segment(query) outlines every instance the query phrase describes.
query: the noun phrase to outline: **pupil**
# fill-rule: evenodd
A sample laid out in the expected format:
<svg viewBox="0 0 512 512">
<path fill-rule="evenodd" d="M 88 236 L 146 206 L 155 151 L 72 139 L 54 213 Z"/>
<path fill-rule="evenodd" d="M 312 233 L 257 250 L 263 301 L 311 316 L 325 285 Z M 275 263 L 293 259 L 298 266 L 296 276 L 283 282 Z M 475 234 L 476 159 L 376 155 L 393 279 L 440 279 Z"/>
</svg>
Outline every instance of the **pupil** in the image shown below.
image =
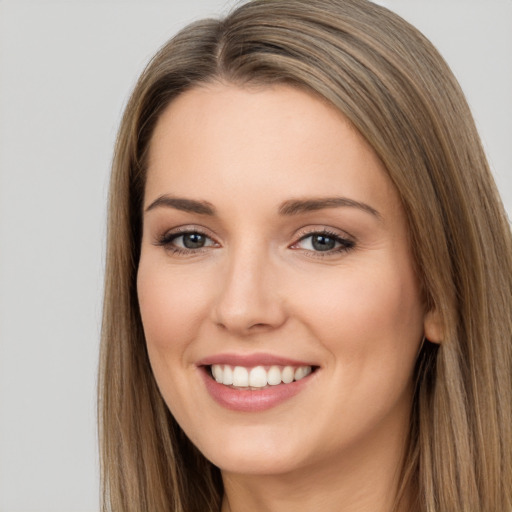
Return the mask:
<svg viewBox="0 0 512 512">
<path fill-rule="evenodd" d="M 312 244 L 315 250 L 320 251 L 326 251 L 334 249 L 335 245 L 335 241 L 333 238 L 323 235 L 315 235 L 312 240 Z"/>
<path fill-rule="evenodd" d="M 186 248 L 190 249 L 194 249 L 203 247 L 205 242 L 205 238 L 203 235 L 196 233 L 191 233 L 183 236 L 183 243 Z"/>
</svg>

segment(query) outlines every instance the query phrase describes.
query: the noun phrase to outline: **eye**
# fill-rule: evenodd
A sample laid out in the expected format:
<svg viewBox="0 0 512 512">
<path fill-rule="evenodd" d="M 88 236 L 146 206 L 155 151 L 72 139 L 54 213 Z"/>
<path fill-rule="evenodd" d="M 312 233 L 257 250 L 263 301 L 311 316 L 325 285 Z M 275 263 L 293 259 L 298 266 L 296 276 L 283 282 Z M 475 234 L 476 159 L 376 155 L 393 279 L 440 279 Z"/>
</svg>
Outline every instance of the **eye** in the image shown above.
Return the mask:
<svg viewBox="0 0 512 512">
<path fill-rule="evenodd" d="M 300 238 L 291 248 L 294 249 L 301 249 L 318 253 L 335 253 L 349 250 L 355 246 L 353 241 L 342 237 L 337 234 L 325 231 L 319 231 L 310 233 Z"/>
<path fill-rule="evenodd" d="M 218 244 L 211 238 L 200 231 L 192 230 L 190 231 L 185 231 L 166 233 L 155 244 L 161 246 L 172 252 L 180 254 L 185 253 L 185 254 L 197 252 L 204 248 L 217 246 Z"/>
<path fill-rule="evenodd" d="M 172 241 L 176 246 L 188 249 L 198 249 L 212 244 L 213 241 L 206 236 L 200 233 L 196 232 L 192 232 L 180 235 L 173 238 Z"/>
</svg>

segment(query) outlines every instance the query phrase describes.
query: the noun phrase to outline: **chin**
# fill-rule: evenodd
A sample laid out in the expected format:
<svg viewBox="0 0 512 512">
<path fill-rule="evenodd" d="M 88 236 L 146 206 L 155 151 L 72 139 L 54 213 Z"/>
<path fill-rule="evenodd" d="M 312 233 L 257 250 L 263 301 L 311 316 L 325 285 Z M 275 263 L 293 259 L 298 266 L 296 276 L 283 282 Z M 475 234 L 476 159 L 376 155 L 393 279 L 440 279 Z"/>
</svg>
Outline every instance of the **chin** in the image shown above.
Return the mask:
<svg viewBox="0 0 512 512">
<path fill-rule="evenodd" d="M 213 445 L 199 447 L 202 454 L 223 472 L 251 475 L 276 475 L 288 473 L 301 467 L 304 463 L 303 459 L 304 451 L 295 443 L 285 443 L 267 435 L 262 435 L 258 440 L 253 436 L 241 435 L 239 440 L 231 438 L 225 441 L 223 440 Z"/>
<path fill-rule="evenodd" d="M 272 456 L 264 457 L 260 456 L 256 457 L 249 455 L 238 454 L 237 456 L 229 457 L 219 457 L 218 460 L 211 460 L 222 472 L 227 473 L 261 476 L 274 476 L 287 474 L 302 468 L 298 461 L 290 460 L 286 457 L 275 454 Z"/>
</svg>

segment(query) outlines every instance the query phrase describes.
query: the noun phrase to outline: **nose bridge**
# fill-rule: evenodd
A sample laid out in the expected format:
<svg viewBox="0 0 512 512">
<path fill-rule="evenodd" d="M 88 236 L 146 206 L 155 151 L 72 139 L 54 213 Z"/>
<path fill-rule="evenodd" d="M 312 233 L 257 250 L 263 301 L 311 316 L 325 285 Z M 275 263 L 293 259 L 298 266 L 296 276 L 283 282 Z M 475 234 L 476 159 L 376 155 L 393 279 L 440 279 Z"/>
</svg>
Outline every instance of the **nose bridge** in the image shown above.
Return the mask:
<svg viewBox="0 0 512 512">
<path fill-rule="evenodd" d="M 280 300 L 275 280 L 276 270 L 269 251 L 265 245 L 253 240 L 239 243 L 227 249 L 224 271 L 221 277 L 222 281 L 215 306 L 215 320 L 217 324 L 228 330 L 241 334 L 246 334 L 264 328 L 268 329 L 277 327 L 284 322 L 285 318 L 283 305 Z"/>
</svg>

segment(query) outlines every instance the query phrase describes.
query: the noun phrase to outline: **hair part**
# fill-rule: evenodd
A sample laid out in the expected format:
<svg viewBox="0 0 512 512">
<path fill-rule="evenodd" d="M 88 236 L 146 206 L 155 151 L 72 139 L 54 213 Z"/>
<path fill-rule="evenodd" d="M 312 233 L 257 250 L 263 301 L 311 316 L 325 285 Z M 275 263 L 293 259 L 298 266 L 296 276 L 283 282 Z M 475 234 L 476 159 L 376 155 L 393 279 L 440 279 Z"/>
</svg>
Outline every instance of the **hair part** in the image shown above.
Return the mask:
<svg viewBox="0 0 512 512">
<path fill-rule="evenodd" d="M 285 84 L 300 87 L 334 105 L 359 130 L 380 157 L 400 195 L 409 225 L 411 246 L 423 290 L 426 309 L 437 311 L 443 326 L 443 339 L 439 347 L 426 342 L 418 359 L 410 438 L 397 500 L 409 489 L 415 489 L 415 512 L 512 511 L 512 246 L 510 227 L 493 180 L 468 106 L 455 78 L 436 50 L 419 32 L 390 11 L 364 0 L 255 0 L 243 5 L 222 20 L 205 20 L 186 27 L 157 53 L 140 77 L 124 113 L 116 145 L 110 189 L 106 273 L 99 389 L 99 415 L 104 511 L 151 510 L 157 512 L 219 512 L 222 496 L 221 474 L 187 439 L 162 400 L 151 371 L 137 301 L 136 280 L 142 229 L 142 209 L 148 149 L 157 120 L 172 100 L 188 89 L 219 80 L 243 87 Z"/>
</svg>

